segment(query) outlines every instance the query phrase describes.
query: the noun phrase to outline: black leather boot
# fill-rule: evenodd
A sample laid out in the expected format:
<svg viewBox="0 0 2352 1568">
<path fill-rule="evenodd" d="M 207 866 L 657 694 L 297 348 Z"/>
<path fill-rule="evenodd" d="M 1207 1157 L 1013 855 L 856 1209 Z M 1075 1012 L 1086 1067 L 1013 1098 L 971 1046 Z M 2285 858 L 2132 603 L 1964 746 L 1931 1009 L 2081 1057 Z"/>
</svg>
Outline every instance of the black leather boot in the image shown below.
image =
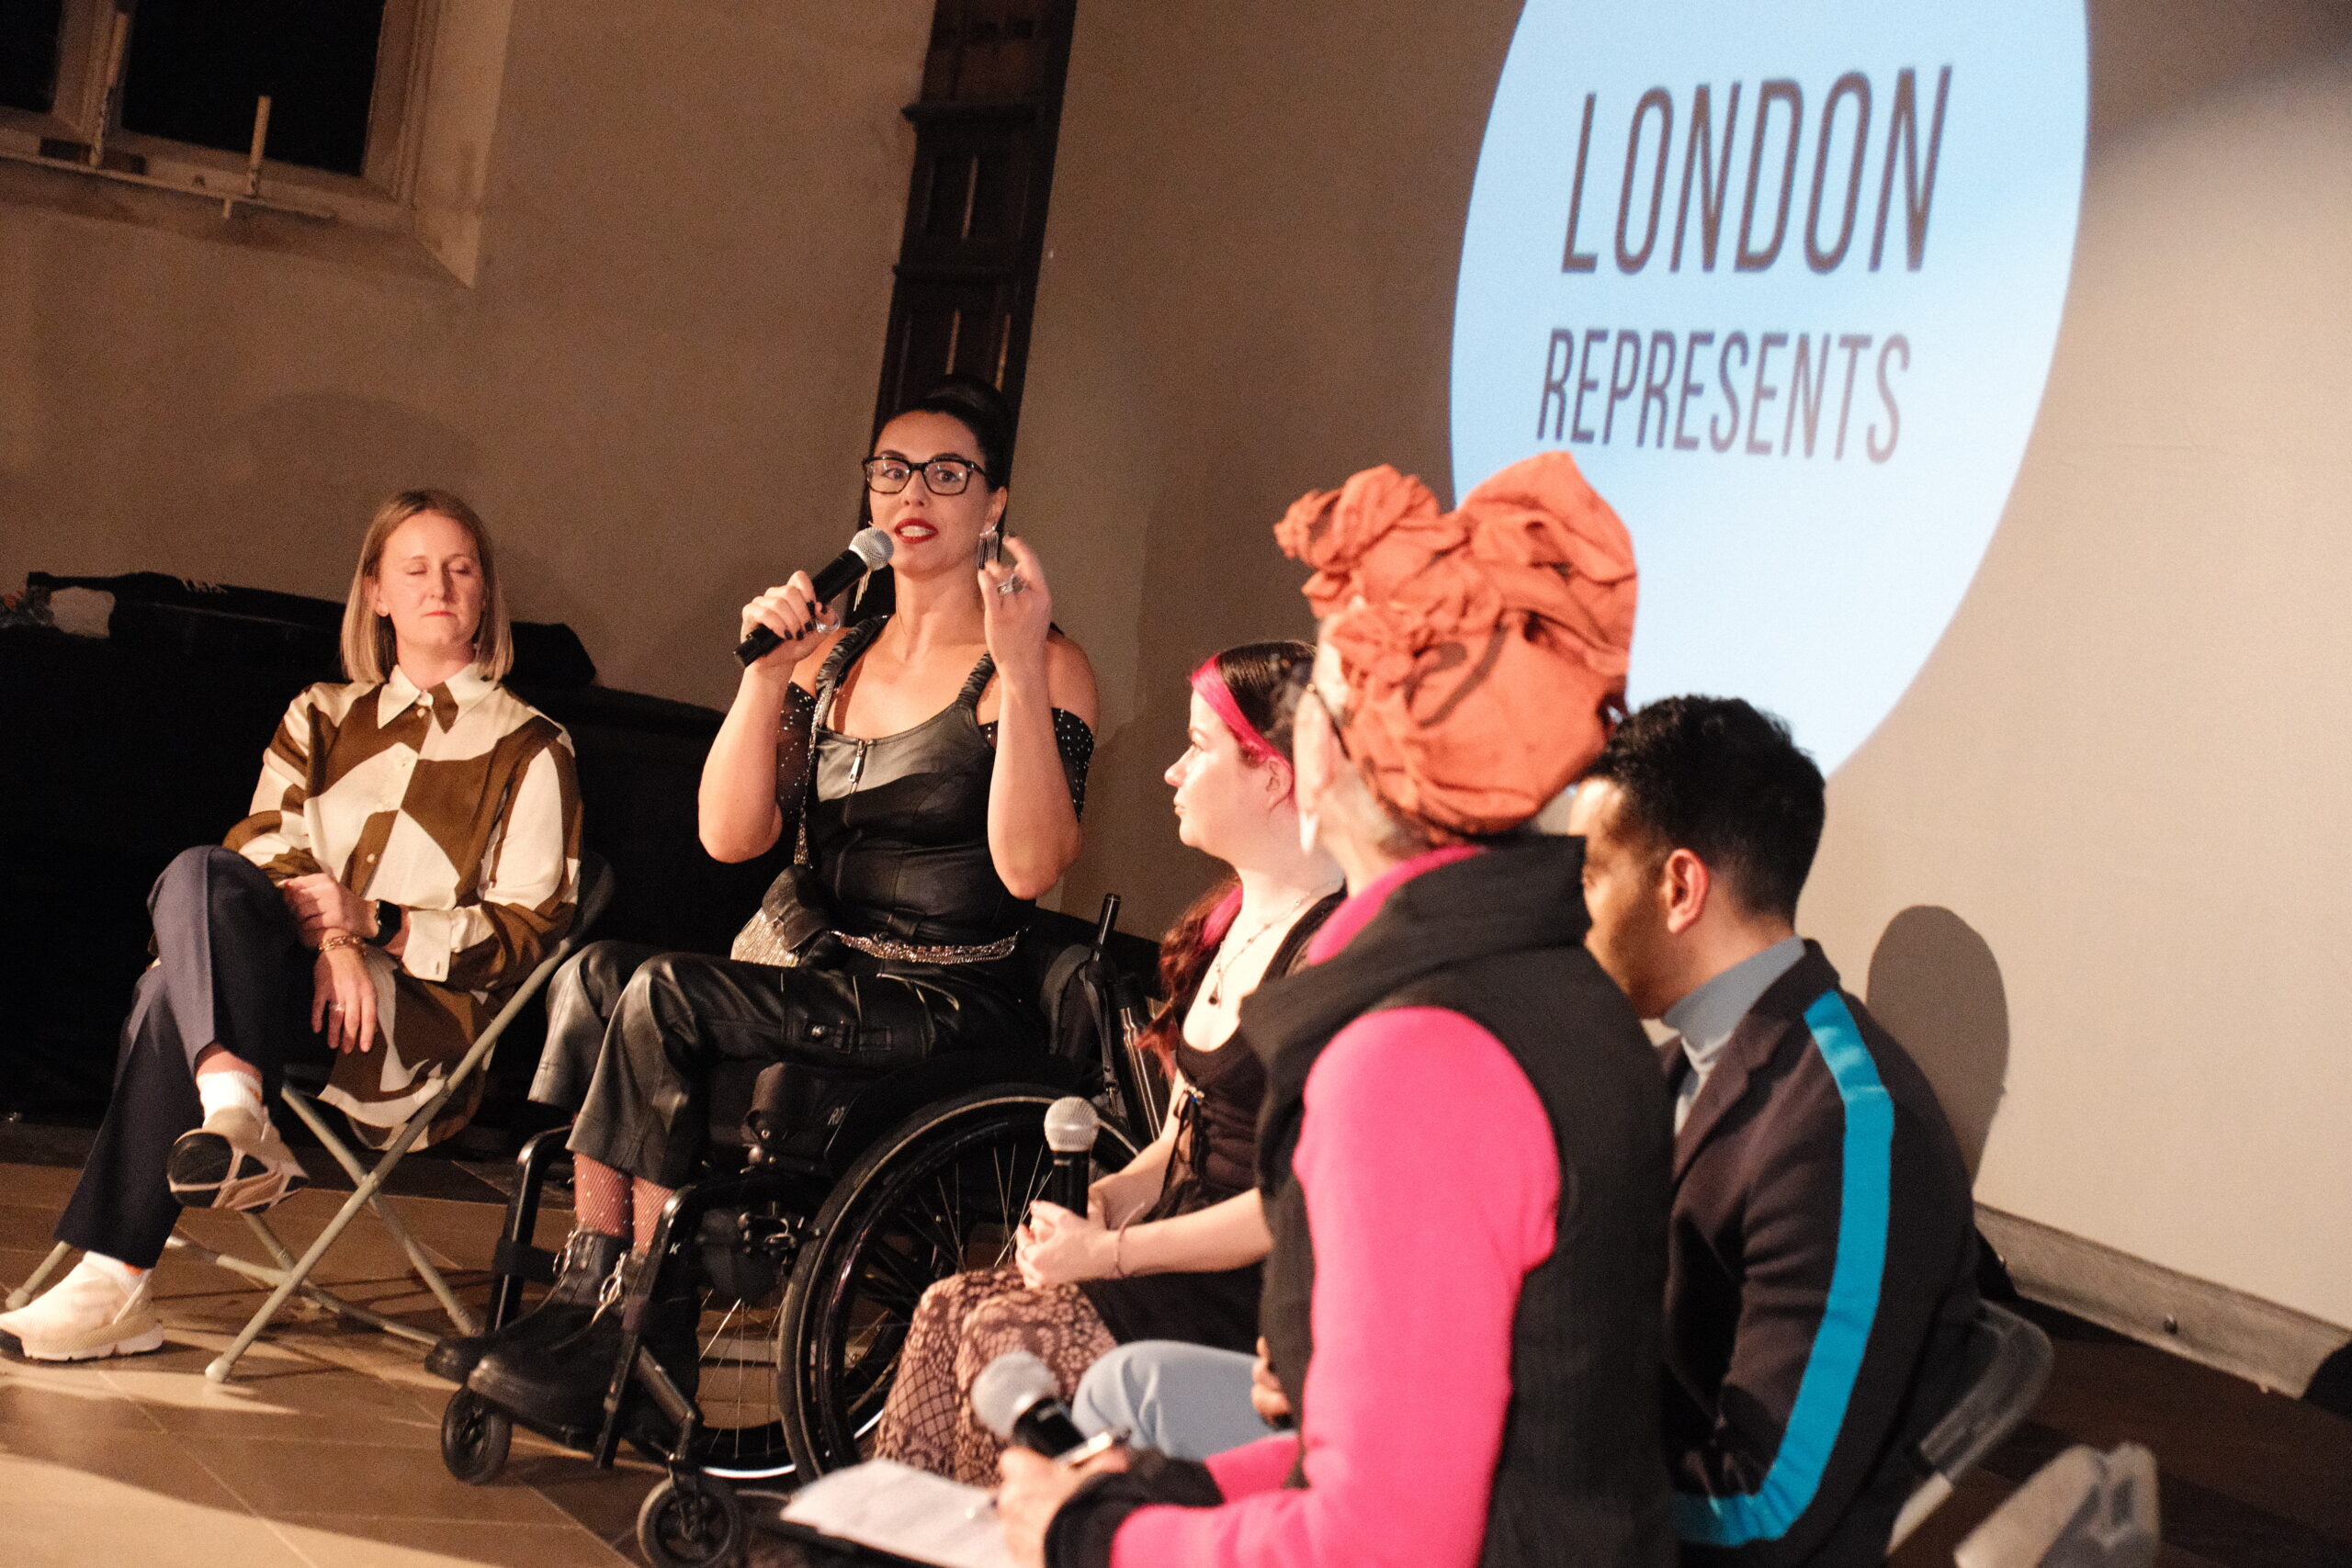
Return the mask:
<svg viewBox="0 0 2352 1568">
<path fill-rule="evenodd" d="M 624 1343 L 624 1310 L 647 1261 L 630 1254 L 617 1263 L 601 1292 L 601 1303 L 579 1330 L 562 1338 L 491 1348 L 472 1370 L 466 1385 L 481 1397 L 572 1447 L 586 1447 L 603 1425 L 605 1396 Z M 646 1303 L 642 1341 L 690 1399 L 696 1386 L 699 1351 L 695 1337 L 699 1295 L 683 1267 L 673 1288 Z M 631 1393 L 632 1404 L 643 1396 Z"/>
<path fill-rule="evenodd" d="M 430 1374 L 462 1384 L 489 1348 L 551 1342 L 577 1333 L 594 1313 L 603 1284 L 628 1247 L 625 1239 L 580 1227 L 570 1234 L 559 1256 L 557 1279 L 550 1292 L 532 1310 L 491 1334 L 444 1338 L 426 1356 L 424 1367 Z"/>
</svg>

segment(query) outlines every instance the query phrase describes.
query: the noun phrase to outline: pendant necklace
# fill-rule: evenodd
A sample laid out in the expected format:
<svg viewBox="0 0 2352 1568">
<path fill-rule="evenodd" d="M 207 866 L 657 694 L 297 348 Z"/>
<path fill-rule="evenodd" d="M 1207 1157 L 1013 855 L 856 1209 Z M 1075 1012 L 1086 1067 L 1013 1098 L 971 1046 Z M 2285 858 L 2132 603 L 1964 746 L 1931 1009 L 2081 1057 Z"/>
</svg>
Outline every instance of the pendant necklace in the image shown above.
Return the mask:
<svg viewBox="0 0 2352 1568">
<path fill-rule="evenodd" d="M 1262 938 L 1278 930 L 1285 930 L 1310 906 L 1328 895 L 1328 890 L 1318 890 L 1295 904 L 1279 916 L 1261 924 L 1247 940 L 1237 945 L 1228 940 L 1220 943 L 1219 958 L 1213 963 L 1204 998 L 1211 1008 L 1222 1007 L 1222 987 L 1230 971 Z"/>
</svg>

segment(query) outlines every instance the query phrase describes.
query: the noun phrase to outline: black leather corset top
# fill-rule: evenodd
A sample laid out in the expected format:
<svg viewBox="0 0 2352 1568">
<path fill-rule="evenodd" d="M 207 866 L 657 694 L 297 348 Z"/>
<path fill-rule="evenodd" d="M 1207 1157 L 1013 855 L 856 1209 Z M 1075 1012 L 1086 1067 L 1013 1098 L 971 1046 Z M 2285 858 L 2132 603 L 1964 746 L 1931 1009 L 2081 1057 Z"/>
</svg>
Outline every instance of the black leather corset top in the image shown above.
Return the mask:
<svg viewBox="0 0 2352 1568">
<path fill-rule="evenodd" d="M 970 946 L 998 942 L 1020 931 L 1034 906 L 1012 896 L 995 871 L 987 839 L 988 806 L 994 758 L 990 729 L 977 719 L 977 705 L 993 673 L 993 660 L 984 657 L 949 705 L 922 723 L 888 737 L 864 739 L 839 734 L 828 726 L 842 677 L 886 624 L 879 618 L 858 625 L 837 646 L 820 674 L 811 729 L 811 786 L 804 807 L 805 862 L 830 902 L 831 924 L 846 933 L 923 945 Z M 1075 717 L 1056 714 L 1066 769 L 1071 764 L 1065 723 L 1085 728 Z"/>
</svg>

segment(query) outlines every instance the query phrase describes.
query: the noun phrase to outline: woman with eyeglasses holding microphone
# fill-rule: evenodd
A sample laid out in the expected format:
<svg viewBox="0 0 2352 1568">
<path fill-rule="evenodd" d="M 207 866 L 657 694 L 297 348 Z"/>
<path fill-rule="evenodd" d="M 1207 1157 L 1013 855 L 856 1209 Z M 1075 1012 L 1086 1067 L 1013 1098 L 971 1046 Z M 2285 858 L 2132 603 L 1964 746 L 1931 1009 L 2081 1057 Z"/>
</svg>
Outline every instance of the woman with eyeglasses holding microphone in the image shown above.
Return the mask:
<svg viewBox="0 0 2352 1568">
<path fill-rule="evenodd" d="M 594 1427 L 621 1333 L 618 1313 L 596 1311 L 605 1280 L 630 1280 L 671 1192 L 687 1180 L 702 1147 L 711 1071 L 727 1057 L 865 1076 L 971 1046 L 1042 1037 L 1046 1023 L 1012 962 L 1034 900 L 1055 885 L 1080 851 L 1080 813 L 1097 712 L 1094 679 L 1083 652 L 1051 626 L 1052 599 L 1035 551 L 1003 533 L 1012 418 L 995 389 L 958 377 L 940 384 L 885 424 L 864 465 L 872 522 L 893 540 L 894 611 L 839 627 L 803 572 L 744 606 L 739 637 L 763 626 L 782 640 L 748 666 L 702 773 L 699 838 L 715 859 L 739 863 L 791 844 L 794 858 L 723 958 L 610 942 L 591 944 L 556 977 L 534 1100 L 578 1110 L 572 1132 L 577 1220 L 555 1288 L 538 1309 L 486 1338 L 446 1341 L 427 1365 L 508 1409 L 560 1427 Z M 675 1375 L 693 1374 L 695 1303 L 652 1303 L 646 1343 Z"/>
</svg>

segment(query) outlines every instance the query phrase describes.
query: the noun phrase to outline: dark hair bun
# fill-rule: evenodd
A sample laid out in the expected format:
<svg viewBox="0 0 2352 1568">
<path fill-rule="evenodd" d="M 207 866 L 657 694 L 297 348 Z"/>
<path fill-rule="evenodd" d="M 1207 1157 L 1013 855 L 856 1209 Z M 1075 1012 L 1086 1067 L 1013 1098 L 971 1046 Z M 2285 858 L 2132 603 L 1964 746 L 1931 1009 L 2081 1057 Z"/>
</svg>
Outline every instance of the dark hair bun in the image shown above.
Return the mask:
<svg viewBox="0 0 2352 1568">
<path fill-rule="evenodd" d="M 985 468 L 989 486 L 1001 489 L 1008 481 L 1012 464 L 1015 418 L 1011 403 L 996 387 L 977 378 L 953 374 L 933 384 L 925 392 L 899 411 L 899 414 L 931 412 L 956 418 L 969 429 L 979 449 L 975 455 Z"/>
</svg>

